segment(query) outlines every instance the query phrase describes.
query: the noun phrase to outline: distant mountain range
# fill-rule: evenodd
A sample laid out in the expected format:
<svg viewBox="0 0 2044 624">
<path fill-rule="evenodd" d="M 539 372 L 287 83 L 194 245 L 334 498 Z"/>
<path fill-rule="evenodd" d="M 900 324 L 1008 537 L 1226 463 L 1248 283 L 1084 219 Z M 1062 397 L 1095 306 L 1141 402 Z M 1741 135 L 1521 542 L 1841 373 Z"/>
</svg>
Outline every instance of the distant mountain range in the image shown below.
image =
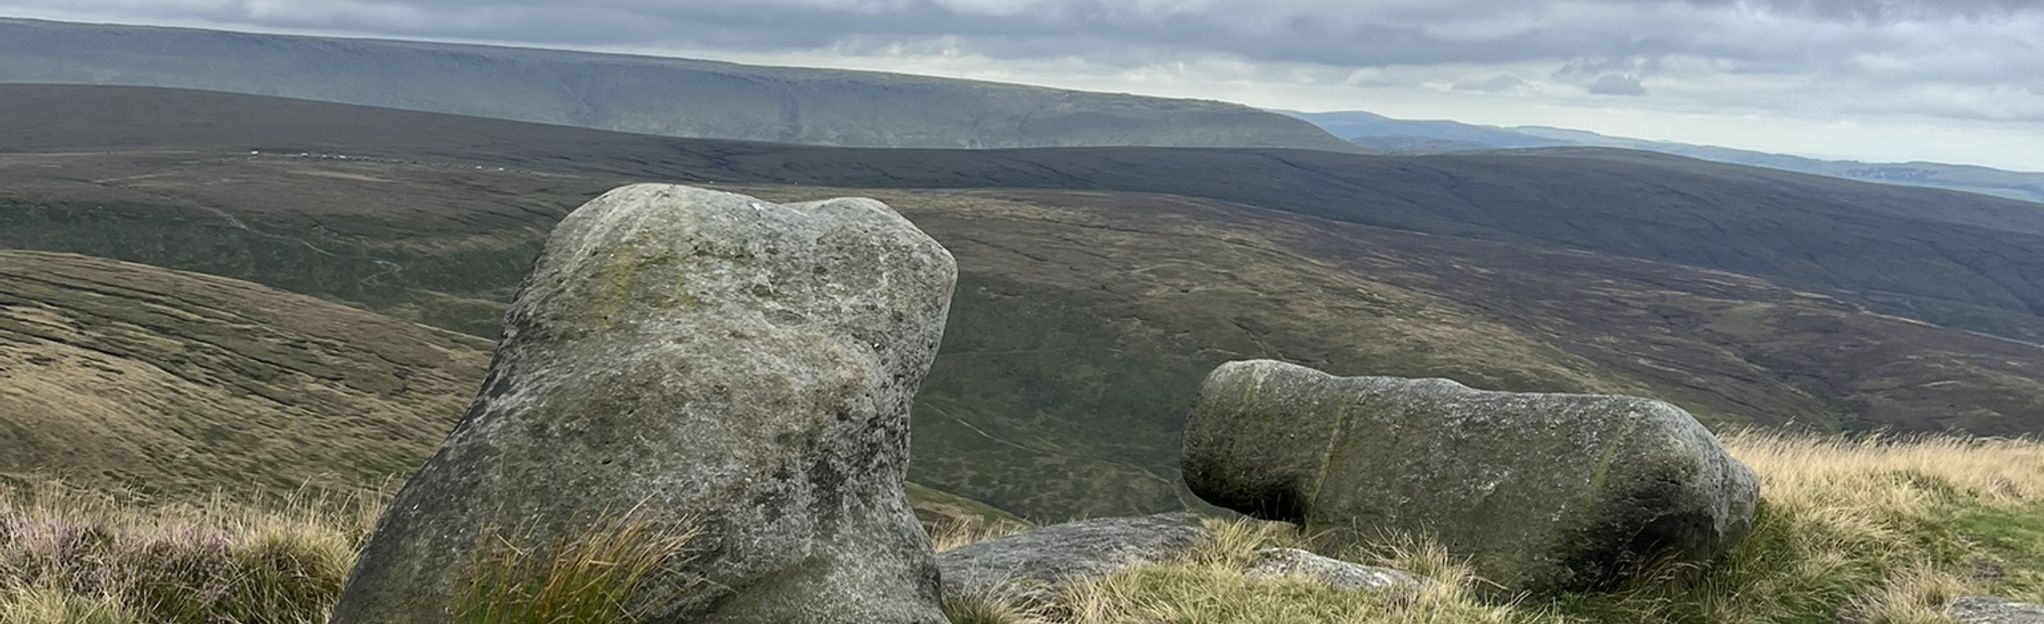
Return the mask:
<svg viewBox="0 0 2044 624">
<path fill-rule="evenodd" d="M 246 33 L 0 18 L 0 83 L 73 84 L 169 87 L 276 96 L 671 136 L 852 147 L 999 148 L 1103 146 L 1289 148 L 1392 154 L 1429 154 L 1506 149 L 1602 147 L 1648 151 L 1869 182 L 1941 188 L 2044 203 L 2044 174 L 1923 162 L 1884 164 L 1823 160 L 1753 151 L 1607 136 L 1587 131 L 1542 127 L 1493 127 L 1441 120 L 1400 120 L 1365 112 L 1302 113 L 1265 111 L 1231 103 L 1077 91 L 877 72 L 754 66 L 711 61 L 508 47 Z"/>
<path fill-rule="evenodd" d="M 1983 167 L 1922 162 L 1898 163 L 1873 163 L 1825 160 L 1747 150 L 1607 136 L 1596 132 L 1537 126 L 1495 127 L 1440 120 L 1400 120 L 1364 111 L 1315 113 L 1286 112 L 1373 152 L 1389 154 L 1435 154 L 1468 151 L 1565 147 L 1604 147 L 1656 152 L 1700 159 L 1879 183 L 1940 188 L 2044 202 L 2044 172 L 2014 172 Z"/>
<path fill-rule="evenodd" d="M 1088 146 L 1283 147 L 1357 152 L 1353 146 L 1300 120 L 1236 104 L 1077 91 L 875 72 L 754 66 L 709 61 L 536 49 L 0 19 L 0 82 L 176 87 L 288 97 L 673 136 L 838 146 L 972 148 Z"/>
</svg>

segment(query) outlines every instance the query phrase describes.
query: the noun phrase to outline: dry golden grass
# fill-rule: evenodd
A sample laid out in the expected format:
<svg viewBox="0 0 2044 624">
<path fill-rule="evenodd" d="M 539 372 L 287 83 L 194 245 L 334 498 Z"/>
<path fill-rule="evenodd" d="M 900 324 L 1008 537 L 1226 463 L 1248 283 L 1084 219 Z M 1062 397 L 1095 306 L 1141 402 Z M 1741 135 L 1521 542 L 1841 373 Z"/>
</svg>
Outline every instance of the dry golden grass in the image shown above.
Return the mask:
<svg viewBox="0 0 2044 624">
<path fill-rule="evenodd" d="M 35 587 L 10 587 L 0 591 L 0 622 L 11 624 L 130 624 L 140 621 L 117 596 L 105 594 L 89 595 L 54 586 Z"/>
<path fill-rule="evenodd" d="M 1572 596 L 1547 604 L 1496 604 L 1484 600 L 1466 566 L 1424 539 L 1388 539 L 1372 550 L 1330 554 L 1411 572 L 1436 581 L 1422 591 L 1340 591 L 1303 578 L 1264 578 L 1245 574 L 1260 548 L 1303 546 L 1309 541 L 1286 524 L 1213 521 L 1214 539 L 1181 560 L 1137 567 L 1069 591 L 1056 609 L 1023 609 L 989 600 L 958 596 L 945 610 L 957 624 L 1633 624 L 1951 624 L 1942 611 L 1953 598 L 1980 594 L 2044 602 L 2044 442 L 1934 437 L 1835 439 L 1741 431 L 1725 438 L 1735 454 L 1762 475 L 1763 508 L 1751 538 L 1721 563 L 1706 569 L 1665 570 L 1615 594 Z M 305 496 L 257 509 L 222 500 L 192 505 L 151 506 L 42 486 L 0 495 L 0 621 L 9 624 L 175 624 L 323 622 L 374 514 L 372 503 Z M 478 561 L 468 621 L 573 624 L 617 621 L 628 588 L 647 579 L 651 566 L 686 549 L 686 538 L 624 522 L 588 540 L 498 550 Z M 934 532 L 940 551 L 1010 533 L 1021 525 L 963 521 Z"/>
<path fill-rule="evenodd" d="M 0 624 L 325 624 L 383 500 L 376 498 L 299 495 L 264 506 L 217 498 L 196 504 L 151 505 L 134 499 L 82 492 L 53 485 L 35 485 L 10 491 L 0 486 Z M 634 621 L 625 600 L 663 563 L 682 554 L 691 535 L 659 530 L 625 516 L 600 517 L 583 534 L 529 546 L 507 536 L 478 551 L 467 592 L 456 606 L 465 624 L 609 624 Z"/>
<path fill-rule="evenodd" d="M 648 583 L 655 581 L 662 566 L 686 556 L 689 544 L 697 534 L 694 529 L 667 529 L 639 519 L 636 512 L 618 515 L 602 514 L 585 532 L 534 541 L 529 530 L 510 535 L 490 531 L 468 576 L 470 582 L 460 600 L 459 619 L 460 624 L 559 624 L 639 622 L 643 614 L 630 600 Z M 687 587 L 671 587 L 670 592 L 688 591 Z"/>
<path fill-rule="evenodd" d="M 2006 567 L 2034 565 L 2023 553 L 2044 553 L 2044 541 L 2030 540 L 2044 525 L 2044 443 L 2032 440 L 1980 439 L 1939 436 L 1878 436 L 1855 439 L 1810 437 L 1747 430 L 1726 436 L 1728 448 L 1761 476 L 1764 514 L 1747 546 L 1685 593 L 1706 617 L 1735 622 L 1812 617 L 1809 611 L 1836 603 L 1841 620 L 1866 623 L 1948 622 L 1943 609 L 1952 599 L 1971 594 L 2010 594 L 2032 600 L 2044 599 L 2044 584 L 1998 572 Z M 1643 594 L 1664 598 L 1669 592 L 1649 589 Z M 1777 597 L 1771 601 L 1744 600 L 1753 595 Z M 2043 570 L 2018 570 L 2033 577 Z"/>
<path fill-rule="evenodd" d="M 1418 590 L 1346 591 L 1307 578 L 1250 576 L 1244 573 L 1262 548 L 1305 546 L 1308 540 L 1288 525 L 1247 521 L 1209 521 L 1213 539 L 1180 561 L 1135 568 L 1069 591 L 1054 622 L 1077 624 L 1224 623 L 1313 624 L 1317 623 L 1424 624 L 1488 624 L 1520 621 L 1522 612 L 1510 606 L 1484 603 L 1475 592 L 1478 582 L 1462 564 L 1422 540 L 1393 539 L 1371 554 L 1351 554 L 1348 558 L 1409 571 L 1434 581 Z"/>
<path fill-rule="evenodd" d="M 217 499 L 202 503 L 153 506 L 111 495 L 94 495 L 43 484 L 0 495 L 0 601 L 1 622 L 85 622 L 171 624 L 213 624 L 219 622 L 321 623 L 338 595 L 375 505 L 356 499 L 301 495 L 258 509 Z"/>
<path fill-rule="evenodd" d="M 2000 507 L 2028 505 L 2044 501 L 2044 444 L 2031 440 L 1975 439 L 1941 436 L 1889 437 L 1876 436 L 1856 440 L 1807 437 L 1746 430 L 1725 437 L 1733 454 L 1761 475 L 1764 497 L 1772 507 L 1819 514 L 1828 522 L 1863 533 L 1891 530 L 1883 521 L 1899 516 L 1921 517 L 1934 512 L 1955 492 L 1971 503 Z"/>
<path fill-rule="evenodd" d="M 934 551 L 940 553 L 946 552 L 965 546 L 1014 534 L 1029 528 L 1027 524 L 1015 521 L 989 519 L 982 517 L 962 517 L 927 527 Z"/>
<path fill-rule="evenodd" d="M 1308 541 L 1285 525 L 1250 522 L 1214 522 L 1215 539 L 1180 561 L 1137 567 L 1070 591 L 1053 613 L 1025 613 L 980 599 L 953 610 L 974 624 L 1311 624 L 1521 623 L 1526 624 L 1648 623 L 1715 624 L 1951 624 L 1944 607 L 1965 595 L 1996 594 L 2044 600 L 2044 569 L 1982 575 L 1981 570 L 2044 564 L 2044 445 L 2033 441 L 1918 437 L 1826 438 L 1743 431 L 1725 437 L 1732 452 L 1762 475 L 1763 511 L 1751 539 L 1723 562 L 1707 569 L 1664 570 L 1616 594 L 1567 597 L 1554 603 L 1501 605 L 1487 602 L 1477 590 L 1481 583 L 1455 558 L 1424 539 L 1392 538 L 1367 551 L 1336 554 L 1352 560 L 1405 570 L 1437 582 L 1419 592 L 1338 591 L 1304 579 L 1257 578 L 1244 573 L 1261 547 L 1300 547 Z"/>
</svg>

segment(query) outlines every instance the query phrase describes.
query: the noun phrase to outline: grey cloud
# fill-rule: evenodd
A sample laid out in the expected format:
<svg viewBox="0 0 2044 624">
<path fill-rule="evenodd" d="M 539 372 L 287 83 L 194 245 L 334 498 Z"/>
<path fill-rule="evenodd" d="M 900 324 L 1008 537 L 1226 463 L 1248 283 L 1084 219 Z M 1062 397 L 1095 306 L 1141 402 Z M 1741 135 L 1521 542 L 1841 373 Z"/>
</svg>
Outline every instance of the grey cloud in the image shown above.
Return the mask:
<svg viewBox="0 0 2044 624">
<path fill-rule="evenodd" d="M 1598 78 L 1614 72 L 1633 74 L 1649 74 L 1657 72 L 1662 68 L 1661 58 L 1639 57 L 1621 57 L 1619 58 L 1581 58 L 1570 60 L 1554 73 L 1555 77 L 1565 79 L 1575 79 Z"/>
<path fill-rule="evenodd" d="M 1553 74 L 1556 79 L 1577 84 L 1590 94 L 1620 96 L 1645 96 L 1647 92 L 1643 84 L 1643 77 L 1661 71 L 1661 62 L 1660 58 L 1633 57 L 1629 58 L 1602 58 L 1576 59 L 1565 64 Z"/>
<path fill-rule="evenodd" d="M 420 36 L 489 36 L 541 43 L 585 45 L 642 45 L 665 41 L 749 46 L 764 49 L 816 47 L 859 36 L 907 39 L 950 37 L 1015 54 L 1087 53 L 1108 48 L 1071 49 L 1058 47 L 1080 39 L 1102 46 L 1211 50 L 1267 61 L 1290 61 L 1362 66 L 1703 53 L 1707 56 L 1748 57 L 1747 51 L 1783 47 L 1758 39 L 1733 43 L 1745 32 L 1739 22 L 1759 9 L 1818 25 L 1896 21 L 1905 16 L 1942 20 L 1984 15 L 2011 15 L 2032 4 L 2016 0 L 1931 1 L 1927 0 L 1609 0 L 1569 3 L 1558 0 L 1383 0 L 1361 3 L 1332 0 L 1196 0 L 1178 3 L 1118 0 L 703 0 L 680 2 L 625 0 L 223 0 L 180 2 L 112 0 L 99 3 L 139 14 L 287 27 L 347 28 Z M 75 0 L 13 0 L 0 7 L 77 6 Z"/>
<path fill-rule="evenodd" d="M 1619 74 L 1606 74 L 1600 76 L 1585 87 L 1586 91 L 1593 94 L 1621 96 L 1645 96 L 1647 92 L 1638 76 Z"/>
</svg>

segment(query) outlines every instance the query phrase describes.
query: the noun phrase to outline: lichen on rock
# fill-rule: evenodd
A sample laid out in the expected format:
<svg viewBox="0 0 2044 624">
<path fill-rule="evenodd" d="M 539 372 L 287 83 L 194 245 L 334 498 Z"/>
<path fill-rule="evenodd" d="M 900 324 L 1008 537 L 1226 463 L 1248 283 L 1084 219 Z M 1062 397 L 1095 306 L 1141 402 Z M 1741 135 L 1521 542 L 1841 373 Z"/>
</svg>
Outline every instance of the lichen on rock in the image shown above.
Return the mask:
<svg viewBox="0 0 2044 624">
<path fill-rule="evenodd" d="M 1667 403 L 1634 397 L 1478 391 L 1448 380 L 1336 376 L 1274 360 L 1223 364 L 1207 378 L 1188 423 L 1182 466 L 1190 489 L 1209 502 L 1261 518 L 1297 522 L 1331 549 L 1392 535 L 1437 539 L 1453 554 L 1470 560 L 1479 575 L 1513 592 L 1545 593 L 1608 588 L 1656 563 L 1714 561 L 1742 540 L 1751 526 L 1758 496 L 1758 479 L 1689 414 Z"/>
<path fill-rule="evenodd" d="M 934 624 L 941 621 L 935 557 L 904 496 L 910 403 L 938 349 L 957 272 L 949 252 L 877 200 L 849 199 L 782 205 L 707 189 L 647 184 L 622 187 L 588 203 L 561 222 L 513 305 L 485 387 L 439 452 L 401 491 L 368 542 L 333 620 L 350 624 L 402 624 L 447 620 L 472 551 L 492 525 L 532 527 L 542 536 L 574 533 L 595 515 L 632 509 L 670 529 L 699 531 L 686 559 L 664 567 L 632 605 L 651 622 Z"/>
</svg>

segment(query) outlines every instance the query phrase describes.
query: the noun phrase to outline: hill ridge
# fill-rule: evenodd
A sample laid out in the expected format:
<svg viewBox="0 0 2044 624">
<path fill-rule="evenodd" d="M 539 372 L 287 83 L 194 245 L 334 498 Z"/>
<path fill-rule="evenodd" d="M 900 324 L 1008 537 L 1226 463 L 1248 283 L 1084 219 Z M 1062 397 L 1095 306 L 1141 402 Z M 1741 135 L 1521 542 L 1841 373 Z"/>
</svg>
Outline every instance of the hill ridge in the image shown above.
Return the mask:
<svg viewBox="0 0 2044 624">
<path fill-rule="evenodd" d="M 0 19 L 0 54 L 12 62 L 0 67 L 0 83 L 71 83 L 196 88 L 680 136 L 885 147 L 918 146 L 969 148 L 1050 145 L 1290 146 L 1341 151 L 1358 149 L 1302 121 L 1236 104 L 1094 92 L 868 71 L 754 66 L 728 62 L 520 47 L 233 32 L 183 28 Z"/>
<path fill-rule="evenodd" d="M 1915 160 L 1898 162 L 1827 159 L 1720 146 L 1612 136 L 1590 131 L 1544 126 L 1493 126 L 1452 121 L 1395 119 L 1363 111 L 1304 112 L 1276 111 L 1310 121 L 1334 134 L 1375 152 L 1419 154 L 1568 147 L 1597 147 L 1644 151 L 1738 165 L 1751 166 L 1874 183 L 1923 188 L 1936 188 L 2044 203 L 2044 172 L 2002 169 L 1978 165 L 1953 164 Z"/>
</svg>

